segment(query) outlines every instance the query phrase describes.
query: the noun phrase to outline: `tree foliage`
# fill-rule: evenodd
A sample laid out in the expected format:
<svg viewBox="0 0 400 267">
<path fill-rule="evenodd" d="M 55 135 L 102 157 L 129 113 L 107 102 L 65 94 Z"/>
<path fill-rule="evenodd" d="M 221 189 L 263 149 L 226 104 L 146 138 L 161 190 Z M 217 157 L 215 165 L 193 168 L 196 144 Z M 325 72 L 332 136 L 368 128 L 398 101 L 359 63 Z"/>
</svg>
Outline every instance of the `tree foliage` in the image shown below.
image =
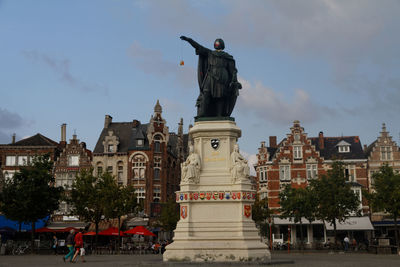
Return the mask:
<svg viewBox="0 0 400 267">
<path fill-rule="evenodd" d="M 54 187 L 54 178 L 52 174 L 53 163 L 50 159 L 50 155 L 44 155 L 33 158 L 32 162 L 26 166 L 21 167 L 19 171 L 14 174 L 13 178 L 4 181 L 3 189 L 0 195 L 0 211 L 5 214 L 7 218 L 20 222 L 31 223 L 32 229 L 31 242 L 33 251 L 34 245 L 33 239 L 35 229 L 34 225 L 36 221 L 49 215 L 58 209 L 60 197 L 63 190 L 62 187 Z"/>
<path fill-rule="evenodd" d="M 387 165 L 383 165 L 378 172 L 373 174 L 372 178 L 373 182 L 373 193 L 365 193 L 368 200 L 369 200 L 373 210 L 376 211 L 383 211 L 388 214 L 394 220 L 395 226 L 395 233 L 396 245 L 399 246 L 398 227 L 397 220 L 400 216 L 400 175 L 395 173 L 392 168 Z"/>
<path fill-rule="evenodd" d="M 167 202 L 163 203 L 160 216 L 158 220 L 158 225 L 164 229 L 166 231 L 172 231 L 175 229 L 180 217 L 178 206 L 174 198 L 170 198 Z"/>
<path fill-rule="evenodd" d="M 280 207 L 281 218 L 292 218 L 295 223 L 300 223 L 300 229 L 301 247 L 303 248 L 304 244 L 303 223 L 303 218 L 306 218 L 310 223 L 315 220 L 316 212 L 316 205 L 317 201 L 316 197 L 314 193 L 310 187 L 302 188 L 294 188 L 290 185 L 287 185 L 284 189 L 279 195 L 280 199 Z"/>
<path fill-rule="evenodd" d="M 118 185 L 115 180 L 111 175 L 104 175 L 102 182 L 104 184 L 103 189 L 103 193 L 104 201 L 103 199 L 104 207 L 104 211 L 105 217 L 110 219 L 117 218 L 118 220 L 118 230 L 120 234 L 121 228 L 121 217 L 130 213 L 134 213 L 137 203 L 136 196 L 134 192 L 134 187 L 131 185 L 126 186 Z M 118 251 L 119 249 L 121 240 L 119 235 L 118 240 Z"/>
<path fill-rule="evenodd" d="M 267 230 L 267 221 L 271 219 L 272 211 L 269 209 L 268 204 L 268 198 L 265 198 L 260 200 L 259 196 L 257 195 L 254 203 L 252 207 L 252 219 L 253 219 L 260 230 L 260 235 L 265 236 L 268 234 L 269 230 Z"/>
<path fill-rule="evenodd" d="M 316 214 L 317 218 L 328 222 L 334 227 L 335 237 L 335 243 L 337 239 L 336 221 L 343 222 L 350 216 L 354 214 L 360 215 L 359 204 L 360 206 L 360 201 L 358 197 L 351 189 L 351 185 L 346 180 L 343 163 L 339 161 L 335 161 L 332 166 L 332 169 L 328 170 L 327 175 L 323 175 L 320 179 L 311 180 L 311 189 L 314 193 L 318 202 L 318 208 Z"/>
</svg>

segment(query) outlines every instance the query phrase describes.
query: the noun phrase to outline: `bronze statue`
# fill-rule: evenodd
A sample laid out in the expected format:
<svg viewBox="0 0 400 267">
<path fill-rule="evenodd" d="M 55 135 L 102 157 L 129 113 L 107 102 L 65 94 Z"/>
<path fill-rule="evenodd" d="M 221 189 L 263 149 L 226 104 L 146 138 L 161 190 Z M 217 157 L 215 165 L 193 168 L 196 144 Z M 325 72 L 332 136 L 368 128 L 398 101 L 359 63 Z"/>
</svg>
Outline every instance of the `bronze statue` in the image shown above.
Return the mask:
<svg viewBox="0 0 400 267">
<path fill-rule="evenodd" d="M 200 94 L 196 102 L 197 110 L 197 118 L 206 117 L 229 117 L 233 110 L 239 92 L 238 90 L 242 88 L 241 84 L 237 81 L 237 70 L 235 66 L 235 61 L 231 55 L 223 51 L 225 47 L 224 43 L 222 39 L 217 39 L 214 43 L 214 51 L 202 46 L 190 38 L 181 35 L 180 39 L 189 42 L 196 50 L 196 55 L 199 55 L 198 70 L 198 81 L 200 89 Z"/>
</svg>

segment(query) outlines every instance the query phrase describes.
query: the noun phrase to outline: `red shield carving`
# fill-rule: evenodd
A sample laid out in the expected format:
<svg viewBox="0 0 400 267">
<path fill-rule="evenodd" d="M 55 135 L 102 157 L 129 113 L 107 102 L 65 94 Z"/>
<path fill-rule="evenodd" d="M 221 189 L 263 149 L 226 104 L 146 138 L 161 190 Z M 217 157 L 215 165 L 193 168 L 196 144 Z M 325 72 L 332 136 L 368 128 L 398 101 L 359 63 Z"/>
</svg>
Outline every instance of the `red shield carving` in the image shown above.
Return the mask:
<svg viewBox="0 0 400 267">
<path fill-rule="evenodd" d="M 250 201 L 251 197 L 251 193 L 249 191 L 247 194 L 247 199 L 249 199 Z"/>
<path fill-rule="evenodd" d="M 193 200 L 193 193 L 189 193 L 189 199 L 192 200 Z"/>
<path fill-rule="evenodd" d="M 217 200 L 218 198 L 218 192 L 214 192 L 213 197 L 214 200 Z"/>
<path fill-rule="evenodd" d="M 237 196 L 236 194 L 238 194 L 236 192 L 232 192 L 232 199 L 235 200 Z"/>
<path fill-rule="evenodd" d="M 254 193 L 252 193 L 252 199 L 256 199 L 256 194 Z"/>
<path fill-rule="evenodd" d="M 198 200 L 199 194 L 197 192 L 193 194 L 193 196 L 194 200 Z"/>
<path fill-rule="evenodd" d="M 199 194 L 199 198 L 202 200 L 204 200 L 205 196 L 205 194 L 206 193 L 202 192 Z"/>
<path fill-rule="evenodd" d="M 244 216 L 248 218 L 251 216 L 251 205 L 244 205 Z"/>
<path fill-rule="evenodd" d="M 179 195 L 180 194 L 176 193 L 176 200 L 178 203 L 179 199 Z"/>
<path fill-rule="evenodd" d="M 224 192 L 219 192 L 219 199 L 222 200 L 224 199 Z"/>
<path fill-rule="evenodd" d="M 188 198 L 188 194 L 186 192 L 184 195 L 184 199 L 187 200 Z"/>
<path fill-rule="evenodd" d="M 239 192 L 237 192 L 237 197 L 240 201 L 241 197 L 241 193 Z"/>
<path fill-rule="evenodd" d="M 209 200 L 211 199 L 212 195 L 212 193 L 211 192 L 207 192 L 206 195 L 206 199 Z"/>
<path fill-rule="evenodd" d="M 187 206 L 181 206 L 181 212 L 180 212 L 182 219 L 185 219 L 187 216 Z"/>
</svg>

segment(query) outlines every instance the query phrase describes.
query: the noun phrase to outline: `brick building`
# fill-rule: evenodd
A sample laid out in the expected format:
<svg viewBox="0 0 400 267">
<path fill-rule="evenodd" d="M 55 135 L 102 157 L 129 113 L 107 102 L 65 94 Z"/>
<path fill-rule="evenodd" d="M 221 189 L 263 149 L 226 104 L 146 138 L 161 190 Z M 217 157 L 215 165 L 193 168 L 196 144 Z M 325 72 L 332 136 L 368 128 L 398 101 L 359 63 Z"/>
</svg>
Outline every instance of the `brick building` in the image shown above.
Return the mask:
<svg viewBox="0 0 400 267">
<path fill-rule="evenodd" d="M 148 216 L 153 217 L 158 215 L 161 207 L 159 202 L 166 202 L 169 197 L 174 197 L 175 191 L 179 190 L 180 176 L 180 164 L 184 159 L 187 152 L 187 148 L 188 136 L 183 134 L 183 123 L 182 118 L 179 124 L 178 133 L 171 133 L 162 116 L 162 108 L 158 100 L 149 123 L 143 124 L 137 120 L 130 122 L 112 122 L 112 117 L 106 114 L 104 127 L 99 137 L 93 153 L 93 166 L 96 175 L 104 171 L 108 171 L 115 176 L 119 183 L 125 185 L 130 184 L 134 185 L 139 202 L 143 204 L 144 211 Z"/>
<path fill-rule="evenodd" d="M 3 173 L 4 179 L 11 179 L 15 172 L 19 170 L 21 166 L 24 166 L 31 162 L 32 158 L 40 155 L 49 154 L 51 160 L 55 161 L 59 154 L 61 150 L 60 144 L 39 133 L 35 135 L 21 140 L 16 142 L 15 135 L 13 135 L 11 144 L 6 144 L 0 145 L 0 159 L 1 164 L 0 168 Z"/>
<path fill-rule="evenodd" d="M 308 186 L 309 181 L 327 173 L 332 163 L 336 160 L 341 160 L 345 165 L 345 173 L 349 183 L 352 185 L 352 189 L 359 197 L 362 202 L 360 206 L 364 212 L 368 212 L 369 207 L 362 197 L 362 188 L 368 189 L 367 160 L 362 148 L 360 140 L 358 136 L 325 137 L 322 131 L 317 137 L 308 137 L 299 121 L 294 121 L 293 125 L 286 137 L 278 145 L 276 136 L 270 136 L 270 143 L 268 148 L 263 141 L 257 155 L 258 161 L 255 166 L 257 175 L 259 193 L 261 198 L 267 197 L 269 206 L 272 209 L 278 214 L 279 204 L 279 194 L 284 187 L 288 184 L 296 188 Z M 317 238 L 322 238 L 326 239 L 326 230 L 329 226 L 323 228 L 322 221 L 318 223 L 322 226 L 307 226 L 308 237 L 309 243 L 312 243 L 312 239 L 317 236 L 312 233 L 318 233 Z M 285 220 L 281 220 L 275 217 L 275 223 L 278 233 L 287 232 L 288 225 L 293 224 Z M 296 240 L 296 228 L 291 232 L 292 240 Z"/>
<path fill-rule="evenodd" d="M 86 144 L 78 139 L 75 133 L 68 143 L 66 141 L 66 124 L 61 125 L 61 138 L 60 145 L 62 149 L 54 164 L 54 170 L 56 186 L 63 186 L 67 195 L 75 179 L 77 174 L 78 174 L 83 170 L 90 170 L 92 167 L 92 152 L 86 148 Z M 52 221 L 62 221 L 77 220 L 77 218 L 70 217 L 71 208 L 65 201 L 61 201 L 59 209 L 52 217 Z"/>
<path fill-rule="evenodd" d="M 383 165 L 386 164 L 394 169 L 395 172 L 400 172 L 400 153 L 399 148 L 395 141 L 392 138 L 386 128 L 386 126 L 383 122 L 382 129 L 380 134 L 374 142 L 367 147 L 365 147 L 365 152 L 368 159 L 368 179 L 370 186 L 370 191 L 373 191 L 373 183 L 372 176 L 375 172 L 379 172 L 379 168 Z M 385 213 L 381 212 L 375 212 L 371 214 L 371 219 L 374 226 L 376 230 L 376 236 L 382 236 L 380 235 L 390 236 L 394 237 L 394 223 L 393 219 L 389 218 Z M 400 220 L 398 220 L 398 224 L 400 224 Z"/>
</svg>

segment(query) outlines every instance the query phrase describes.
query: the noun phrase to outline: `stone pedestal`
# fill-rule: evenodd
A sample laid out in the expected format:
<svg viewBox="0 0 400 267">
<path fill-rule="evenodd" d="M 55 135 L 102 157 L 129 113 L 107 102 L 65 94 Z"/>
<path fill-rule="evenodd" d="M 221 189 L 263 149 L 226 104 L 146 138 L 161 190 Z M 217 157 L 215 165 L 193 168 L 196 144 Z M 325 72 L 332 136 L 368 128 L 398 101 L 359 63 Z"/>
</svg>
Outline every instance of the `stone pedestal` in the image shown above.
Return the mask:
<svg viewBox="0 0 400 267">
<path fill-rule="evenodd" d="M 249 179 L 233 179 L 231 173 L 232 164 L 231 154 L 238 139 L 241 135 L 241 131 L 233 121 L 226 120 L 222 121 L 208 121 L 196 122 L 189 132 L 194 142 L 194 153 L 198 154 L 201 161 L 200 177 L 195 181 L 182 181 L 180 191 L 176 193 L 176 199 L 180 206 L 180 220 L 175 231 L 173 244 L 168 245 L 163 257 L 164 261 L 263 261 L 271 258 L 267 246 L 260 241 L 260 237 L 251 216 L 251 208 L 256 196 L 256 191 L 252 187 Z"/>
</svg>

